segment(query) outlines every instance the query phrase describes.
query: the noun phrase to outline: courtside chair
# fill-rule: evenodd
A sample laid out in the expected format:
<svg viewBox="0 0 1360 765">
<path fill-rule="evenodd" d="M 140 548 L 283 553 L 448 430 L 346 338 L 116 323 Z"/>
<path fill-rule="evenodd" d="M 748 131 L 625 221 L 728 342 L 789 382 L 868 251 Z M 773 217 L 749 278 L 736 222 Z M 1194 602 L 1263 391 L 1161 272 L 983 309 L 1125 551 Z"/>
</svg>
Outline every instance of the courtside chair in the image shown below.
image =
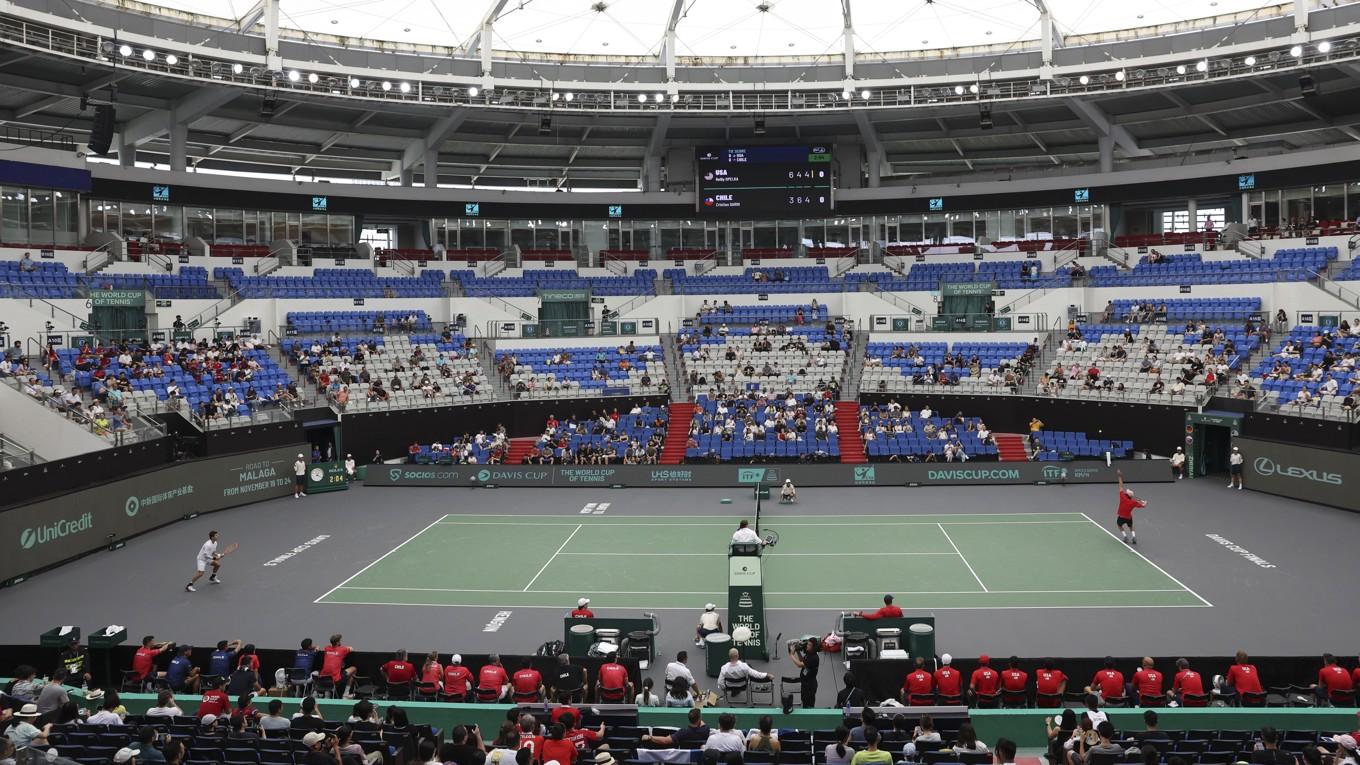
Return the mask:
<svg viewBox="0 0 1360 765">
<path fill-rule="evenodd" d="M 990 765 L 993 761 L 992 755 L 988 753 L 978 752 L 965 752 L 956 754 L 957 760 L 965 765 Z"/>
<path fill-rule="evenodd" d="M 334 680 L 328 676 L 323 675 L 319 675 L 315 678 L 313 690 L 314 695 L 320 698 L 333 698 L 336 690 L 336 684 Z"/>
<path fill-rule="evenodd" d="M 308 696 L 313 682 L 311 673 L 306 668 L 294 668 L 288 670 L 289 674 L 287 680 L 289 690 L 291 695 L 303 697 Z"/>
<path fill-rule="evenodd" d="M 1024 691 L 1012 691 L 1003 689 L 1001 692 L 1001 704 L 1002 708 L 1011 709 L 1023 709 L 1029 707 L 1029 701 L 1028 694 Z"/>
<path fill-rule="evenodd" d="M 1057 693 L 1050 693 L 1036 692 L 1035 706 L 1038 708 L 1060 708 L 1063 704 L 1063 694 Z"/>
<path fill-rule="evenodd" d="M 1000 705 L 1000 693 L 995 693 L 989 694 L 988 693 L 974 693 L 974 707 L 980 709 L 997 709 Z"/>
<path fill-rule="evenodd" d="M 751 706 L 776 706 L 775 698 L 774 683 L 773 678 L 768 678 L 764 680 L 756 680 L 750 681 L 749 692 L 750 696 L 749 700 Z"/>
<path fill-rule="evenodd" d="M 727 705 L 734 706 L 739 704 L 742 706 L 750 706 L 750 681 L 748 679 L 735 683 L 723 683 L 722 688 L 724 699 Z"/>
<path fill-rule="evenodd" d="M 1166 706 L 1167 701 L 1165 696 L 1159 695 L 1151 695 L 1139 693 L 1138 700 L 1139 707 L 1162 707 Z"/>
</svg>

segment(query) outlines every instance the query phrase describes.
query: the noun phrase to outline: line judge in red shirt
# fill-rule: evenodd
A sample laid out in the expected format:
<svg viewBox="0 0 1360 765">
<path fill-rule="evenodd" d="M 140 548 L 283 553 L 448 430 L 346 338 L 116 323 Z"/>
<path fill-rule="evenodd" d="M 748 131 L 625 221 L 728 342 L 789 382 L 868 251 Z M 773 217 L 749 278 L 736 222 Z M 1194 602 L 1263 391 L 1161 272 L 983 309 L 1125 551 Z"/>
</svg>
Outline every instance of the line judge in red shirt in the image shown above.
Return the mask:
<svg viewBox="0 0 1360 765">
<path fill-rule="evenodd" d="M 1164 692 L 1164 676 L 1159 670 L 1155 669 L 1154 660 L 1150 657 L 1143 657 L 1140 669 L 1136 671 L 1133 677 L 1133 689 L 1137 696 L 1137 701 L 1142 705 L 1142 699 L 1154 699 L 1162 697 Z"/>
<path fill-rule="evenodd" d="M 1122 474 L 1122 470 L 1117 470 L 1119 497 L 1116 525 L 1122 536 L 1123 541 L 1130 545 L 1136 545 L 1136 532 L 1134 531 L 1133 512 L 1136 508 L 1142 508 L 1147 506 L 1146 502 L 1136 498 L 1133 491 L 1125 488 Z"/>
<path fill-rule="evenodd" d="M 570 612 L 570 617 L 574 619 L 590 619 L 596 617 L 588 607 L 591 599 L 583 597 L 578 600 L 578 607 Z"/>
<path fill-rule="evenodd" d="M 940 703 L 948 703 L 947 699 L 962 699 L 962 673 L 951 666 L 952 660 L 951 655 L 946 653 L 941 656 L 941 667 L 935 670 L 933 674 L 935 683 L 936 691 L 940 698 Z"/>
<path fill-rule="evenodd" d="M 1246 652 L 1239 650 L 1235 655 L 1236 663 L 1229 668 L 1226 678 L 1226 683 L 1231 689 L 1229 695 L 1233 692 L 1238 695 L 1246 693 L 1258 694 L 1263 692 L 1257 669 L 1254 665 L 1249 663 L 1249 658 Z"/>
<path fill-rule="evenodd" d="M 902 609 L 893 604 L 894 599 L 891 594 L 886 594 L 883 598 L 884 606 L 873 612 L 864 612 L 860 613 L 860 617 L 865 619 L 874 620 L 885 618 L 899 618 L 903 617 Z"/>
<path fill-rule="evenodd" d="M 1088 694 L 1095 694 L 1101 697 L 1103 704 L 1107 704 L 1114 699 L 1124 699 L 1126 691 L 1124 674 L 1115 668 L 1115 659 L 1106 656 L 1103 668 L 1097 671 L 1092 680 L 1091 684 L 1085 689 Z"/>
<path fill-rule="evenodd" d="M 925 668 L 925 658 L 917 656 L 914 671 L 908 674 L 904 680 L 902 691 L 902 701 L 910 705 L 931 705 L 935 703 L 934 692 L 934 678 Z"/>
<path fill-rule="evenodd" d="M 994 697 L 998 692 L 1000 677 L 996 670 L 989 666 L 989 655 L 979 655 L 978 660 L 979 666 L 974 670 L 970 678 L 969 693 L 976 700 L 986 701 L 983 697 Z"/>
<path fill-rule="evenodd" d="M 532 667 L 532 659 L 526 656 L 522 659 L 520 668 L 514 674 L 511 679 L 512 700 L 516 703 L 535 703 L 543 700 L 543 683 L 541 673 Z"/>
</svg>

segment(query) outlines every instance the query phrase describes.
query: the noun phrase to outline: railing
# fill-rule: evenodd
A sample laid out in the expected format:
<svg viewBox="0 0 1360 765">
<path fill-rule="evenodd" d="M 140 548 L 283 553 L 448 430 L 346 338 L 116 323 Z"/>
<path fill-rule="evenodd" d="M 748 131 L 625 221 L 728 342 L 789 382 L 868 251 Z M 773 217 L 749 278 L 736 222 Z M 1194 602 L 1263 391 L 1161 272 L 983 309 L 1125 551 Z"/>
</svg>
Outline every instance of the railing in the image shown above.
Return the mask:
<svg viewBox="0 0 1360 765">
<path fill-rule="evenodd" d="M 417 268 L 417 262 L 399 259 L 388 259 L 386 265 L 396 271 L 409 277 L 415 276 Z M 377 268 L 376 261 L 373 267 Z"/>
<path fill-rule="evenodd" d="M 87 275 L 91 274 L 105 267 L 116 259 L 110 250 L 111 243 L 105 243 L 89 253 L 82 263 L 82 267 Z"/>
<path fill-rule="evenodd" d="M 1075 396 L 1060 393 L 1040 394 L 1034 389 L 1033 371 L 1013 389 L 1005 385 L 991 386 L 962 386 L 931 384 L 912 385 L 906 377 L 907 385 L 886 386 L 882 389 L 864 387 L 861 383 L 860 394 L 900 394 L 906 392 L 919 395 L 942 396 L 1001 396 L 1034 399 L 1056 399 L 1091 400 L 1163 406 L 1177 406 L 1201 409 L 1213 396 L 1213 392 L 1207 389 L 1174 397 L 1169 401 L 1152 398 L 1153 394 L 1146 391 L 1093 389 L 1087 393 Z M 1081 384 L 1069 383 L 1067 390 L 1074 391 L 1082 388 Z"/>
<path fill-rule="evenodd" d="M 175 261 L 168 255 L 161 253 L 157 253 L 147 252 L 142 255 L 144 262 L 166 273 L 172 273 Z"/>
<path fill-rule="evenodd" d="M 645 336 L 657 335 L 672 331 L 672 325 L 657 317 L 629 317 L 596 322 L 594 327 L 587 327 L 587 320 L 573 320 L 541 322 L 536 319 L 516 321 L 512 329 L 502 327 L 502 321 L 491 320 L 486 323 L 488 338 L 513 338 L 549 340 L 564 337 L 598 337 L 603 338 Z M 533 325 L 535 334 L 524 335 L 521 324 Z"/>
<path fill-rule="evenodd" d="M 0 141 L 7 143 L 46 146 L 73 152 L 75 151 L 75 142 L 71 135 L 62 131 L 52 131 L 38 130 L 12 125 L 4 125 L 0 130 Z"/>
<path fill-rule="evenodd" d="M 628 276 L 626 261 L 611 257 L 601 257 L 600 266 L 614 274 L 621 276 Z"/>
<path fill-rule="evenodd" d="M 967 314 L 947 316 L 926 316 L 911 314 L 873 314 L 868 317 L 868 327 L 857 327 L 872 332 L 1010 332 L 1049 333 L 1047 313 L 1035 313 L 1013 314 L 1005 316 L 986 314 Z M 939 326 L 943 319 L 948 319 L 947 326 Z M 920 323 L 920 328 L 914 327 L 914 323 Z"/>
<path fill-rule="evenodd" d="M 31 449 L 0 432 L 0 471 L 32 466 L 47 461 Z"/>
<path fill-rule="evenodd" d="M 44 299 L 26 294 L 35 285 L 22 283 L 0 282 L 0 297 L 16 300 L 27 300 L 29 308 L 38 310 L 38 303 L 48 308 L 48 318 L 55 320 L 62 319 L 69 321 L 72 329 L 80 329 L 88 320 L 84 317 L 78 316 Z M 79 289 L 78 293 L 84 291 L 85 295 L 79 295 L 75 297 L 88 297 L 88 290 Z"/>
<path fill-rule="evenodd" d="M 924 317 L 930 315 L 922 308 L 892 292 L 884 291 L 874 282 L 863 282 L 860 284 L 865 284 L 869 285 L 868 293 L 869 292 L 901 309 L 918 316 Z"/>
<path fill-rule="evenodd" d="M 260 276 L 266 276 L 282 266 L 282 261 L 277 255 L 271 254 L 271 255 L 256 262 L 253 268 L 255 275 Z"/>
<path fill-rule="evenodd" d="M 112 429 L 111 420 L 106 423 L 97 422 L 84 411 L 69 408 L 59 397 L 51 395 L 40 386 L 25 383 L 13 376 L 0 378 L 3 382 L 27 397 L 63 416 L 69 421 L 116 446 L 138 441 L 130 424 L 121 429 L 116 430 Z"/>
<path fill-rule="evenodd" d="M 216 320 L 223 313 L 246 299 L 237 289 L 216 302 L 195 316 L 187 320 L 186 324 L 191 331 L 201 328 L 207 321 Z"/>
<path fill-rule="evenodd" d="M 617 317 L 624 315 L 655 299 L 658 295 L 650 294 L 642 294 L 634 297 L 609 311 L 610 315 Z M 601 320 L 605 319 L 602 311 Z"/>
</svg>

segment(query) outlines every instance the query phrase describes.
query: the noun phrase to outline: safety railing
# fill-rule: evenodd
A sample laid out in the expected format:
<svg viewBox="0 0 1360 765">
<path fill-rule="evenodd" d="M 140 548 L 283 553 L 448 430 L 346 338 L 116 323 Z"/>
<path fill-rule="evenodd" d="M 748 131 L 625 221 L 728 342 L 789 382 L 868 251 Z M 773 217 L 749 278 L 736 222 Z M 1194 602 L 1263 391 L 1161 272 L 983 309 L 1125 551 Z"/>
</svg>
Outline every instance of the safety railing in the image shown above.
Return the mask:
<svg viewBox="0 0 1360 765">
<path fill-rule="evenodd" d="M 1047 333 L 1050 329 L 1046 312 L 1003 315 L 979 314 L 939 315 L 897 314 L 873 314 L 857 323 L 857 329 L 875 332 L 1008 332 Z"/>
<path fill-rule="evenodd" d="M 30 467 L 46 461 L 33 450 L 4 433 L 0 433 L 0 470 L 10 470 L 18 468 Z"/>
</svg>

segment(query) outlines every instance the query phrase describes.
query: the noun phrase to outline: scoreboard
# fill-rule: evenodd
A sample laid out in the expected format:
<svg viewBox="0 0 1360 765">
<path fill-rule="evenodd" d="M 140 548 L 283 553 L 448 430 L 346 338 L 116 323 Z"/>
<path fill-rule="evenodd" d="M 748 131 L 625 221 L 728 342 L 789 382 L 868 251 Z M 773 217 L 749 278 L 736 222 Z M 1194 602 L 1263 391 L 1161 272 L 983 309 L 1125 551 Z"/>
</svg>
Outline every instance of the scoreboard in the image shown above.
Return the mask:
<svg viewBox="0 0 1360 765">
<path fill-rule="evenodd" d="M 829 146 L 773 146 L 698 148 L 696 152 L 696 175 L 698 179 L 698 213 L 707 217 L 813 217 L 831 212 L 833 207 L 832 153 Z"/>
</svg>

